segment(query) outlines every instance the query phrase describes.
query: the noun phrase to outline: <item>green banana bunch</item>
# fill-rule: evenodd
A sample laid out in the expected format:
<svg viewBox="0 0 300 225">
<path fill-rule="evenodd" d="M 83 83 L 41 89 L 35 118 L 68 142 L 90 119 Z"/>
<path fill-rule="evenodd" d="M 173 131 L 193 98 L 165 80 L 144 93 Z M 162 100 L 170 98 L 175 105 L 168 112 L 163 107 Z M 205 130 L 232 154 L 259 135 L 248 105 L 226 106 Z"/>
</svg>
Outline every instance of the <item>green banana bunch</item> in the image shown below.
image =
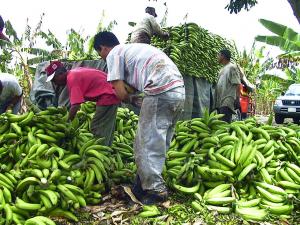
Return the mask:
<svg viewBox="0 0 300 225">
<path fill-rule="evenodd" d="M 139 217 L 145 218 L 152 217 L 160 215 L 160 212 L 158 208 L 156 208 L 158 207 L 154 205 L 150 206 L 144 205 L 143 207 L 143 211 L 138 214 Z"/>
<path fill-rule="evenodd" d="M 187 76 L 202 77 L 211 82 L 215 82 L 220 68 L 217 61 L 212 61 L 211 59 L 216 57 L 221 49 L 227 48 L 231 50 L 233 56 L 237 55 L 234 46 L 230 42 L 219 36 L 211 33 L 194 23 L 190 23 L 167 28 L 165 29 L 170 35 L 169 41 L 162 40 L 158 37 L 153 37 L 151 41 L 152 45 L 161 49 L 170 57 L 177 66 L 181 73 L 182 74 Z"/>
</svg>

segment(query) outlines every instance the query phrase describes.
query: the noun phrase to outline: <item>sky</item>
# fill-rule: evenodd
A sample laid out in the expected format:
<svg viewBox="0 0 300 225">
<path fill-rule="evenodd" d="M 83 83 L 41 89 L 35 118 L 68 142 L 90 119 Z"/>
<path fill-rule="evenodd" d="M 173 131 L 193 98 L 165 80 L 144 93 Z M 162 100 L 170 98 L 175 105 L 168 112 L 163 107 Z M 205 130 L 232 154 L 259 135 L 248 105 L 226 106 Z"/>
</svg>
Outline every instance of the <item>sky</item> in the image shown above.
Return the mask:
<svg viewBox="0 0 300 225">
<path fill-rule="evenodd" d="M 122 42 L 124 42 L 128 34 L 132 29 L 128 24 L 129 21 L 137 21 L 143 16 L 145 7 L 150 4 L 156 8 L 158 16 L 157 20 L 160 22 L 165 11 L 165 7 L 162 3 L 166 2 L 169 10 L 167 22 L 167 25 L 176 25 L 186 22 L 194 22 L 214 33 L 218 34 L 230 40 L 234 40 L 239 50 L 250 49 L 256 35 L 266 35 L 270 34 L 257 20 L 261 18 L 268 19 L 289 26 L 300 33 L 300 26 L 293 14 L 287 0 L 258 0 L 258 4 L 248 12 L 243 11 L 237 15 L 231 14 L 224 9 L 229 0 L 158 0 L 154 2 L 147 0 L 54 0 L 47 1 L 43 0 L 14 0 L 6 1 L 2 0 L 0 12 L 4 20 L 10 20 L 17 31 L 19 35 L 24 31 L 27 18 L 29 19 L 29 24 L 33 27 L 38 23 L 41 13 L 45 13 L 42 30 L 50 29 L 59 39 L 64 42 L 66 38 L 66 32 L 72 28 L 80 32 L 85 35 L 94 35 L 103 11 L 105 12 L 105 22 L 116 20 L 118 24 L 113 31 Z"/>
</svg>

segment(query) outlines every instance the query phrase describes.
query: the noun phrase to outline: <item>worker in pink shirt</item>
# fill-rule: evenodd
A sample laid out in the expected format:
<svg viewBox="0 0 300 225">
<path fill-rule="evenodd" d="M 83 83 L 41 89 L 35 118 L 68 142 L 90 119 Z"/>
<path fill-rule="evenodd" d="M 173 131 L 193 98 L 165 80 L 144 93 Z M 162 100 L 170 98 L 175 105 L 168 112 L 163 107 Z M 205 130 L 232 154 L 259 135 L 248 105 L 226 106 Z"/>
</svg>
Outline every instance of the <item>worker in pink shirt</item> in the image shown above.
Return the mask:
<svg viewBox="0 0 300 225">
<path fill-rule="evenodd" d="M 111 145 L 113 140 L 113 135 L 115 128 L 117 109 L 120 102 L 116 96 L 112 85 L 108 82 L 106 73 L 95 69 L 79 67 L 68 71 L 62 63 L 58 61 L 53 61 L 45 70 L 47 76 L 47 82 L 51 81 L 55 84 L 61 86 L 67 85 L 68 89 L 71 106 L 69 113 L 69 120 L 73 120 L 77 112 L 80 108 L 80 105 L 86 101 L 92 101 L 96 102 L 96 111 L 91 123 L 91 130 L 95 137 L 105 137 L 105 145 Z"/>
</svg>

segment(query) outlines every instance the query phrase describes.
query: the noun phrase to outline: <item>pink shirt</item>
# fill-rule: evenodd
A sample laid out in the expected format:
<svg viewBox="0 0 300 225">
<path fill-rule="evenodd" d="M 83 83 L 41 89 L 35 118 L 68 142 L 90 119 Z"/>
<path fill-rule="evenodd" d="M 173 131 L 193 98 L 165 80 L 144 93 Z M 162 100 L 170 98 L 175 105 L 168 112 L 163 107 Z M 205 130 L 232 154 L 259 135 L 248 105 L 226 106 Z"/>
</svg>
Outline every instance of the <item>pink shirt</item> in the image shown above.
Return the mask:
<svg viewBox="0 0 300 225">
<path fill-rule="evenodd" d="M 96 105 L 102 106 L 119 104 L 120 102 L 116 96 L 113 88 L 111 84 L 107 80 L 107 75 L 103 72 L 95 69 L 78 67 L 69 71 L 67 77 L 67 84 L 69 92 L 69 96 L 71 105 L 78 104 L 82 103 L 86 101 L 92 101 L 96 102 Z"/>
</svg>

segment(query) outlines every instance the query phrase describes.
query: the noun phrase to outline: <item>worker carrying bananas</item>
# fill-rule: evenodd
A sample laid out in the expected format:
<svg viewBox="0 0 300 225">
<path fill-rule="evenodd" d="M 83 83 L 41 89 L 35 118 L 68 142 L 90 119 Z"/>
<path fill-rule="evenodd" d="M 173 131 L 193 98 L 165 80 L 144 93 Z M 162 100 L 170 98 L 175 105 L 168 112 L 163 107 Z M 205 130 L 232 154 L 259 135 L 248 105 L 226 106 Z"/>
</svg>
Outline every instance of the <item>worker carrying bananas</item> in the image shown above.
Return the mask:
<svg viewBox="0 0 300 225">
<path fill-rule="evenodd" d="M 116 36 L 110 32 L 100 32 L 95 36 L 94 43 L 94 47 L 101 57 L 107 62 L 108 72 L 107 80 L 114 86 L 118 98 L 124 102 L 132 102 L 141 105 L 139 120 L 134 146 L 135 161 L 137 165 L 137 174 L 136 181 L 132 190 L 135 196 L 144 204 L 151 204 L 163 201 L 167 199 L 168 193 L 162 175 L 163 167 L 165 163 L 166 153 L 172 139 L 175 125 L 180 116 L 183 109 L 185 97 L 185 91 L 183 78 L 176 66 L 166 54 L 160 50 L 150 45 L 138 43 L 128 44 L 120 44 Z M 138 91 L 144 93 L 143 101 L 138 101 L 139 95 L 129 94 L 125 86 L 126 83 Z"/>
<path fill-rule="evenodd" d="M 91 123 L 91 130 L 95 137 L 105 137 L 105 141 L 104 144 L 110 146 L 113 140 L 113 133 L 115 129 L 115 125 L 117 109 L 120 102 L 116 96 L 112 86 L 107 80 L 107 75 L 103 72 L 95 69 L 79 67 L 68 71 L 65 66 L 59 61 L 52 61 L 48 67 L 46 67 L 45 71 L 48 77 L 46 81 L 48 82 L 52 81 L 56 86 L 63 86 L 67 85 L 68 89 L 71 106 L 69 113 L 69 120 L 73 120 L 80 108 L 80 105 L 86 101 L 92 101 L 96 102 L 96 111 Z"/>
<path fill-rule="evenodd" d="M 221 69 L 215 89 L 215 107 L 220 114 L 224 114 L 223 120 L 229 123 L 232 121 L 232 116 L 235 112 L 235 110 L 240 108 L 240 86 L 241 82 L 240 73 L 236 65 L 231 62 L 231 52 L 226 49 L 220 51 L 219 56 L 219 63 L 225 66 Z"/>
<path fill-rule="evenodd" d="M 2 40 L 9 41 L 9 40 L 3 33 L 3 32 L 5 25 L 4 21 L 1 15 L 0 18 L 0 39 Z"/>
<path fill-rule="evenodd" d="M 12 113 L 17 115 L 20 110 L 21 108 L 22 93 L 23 95 L 22 89 L 16 77 L 13 75 L 6 73 L 0 73 L 0 114 L 5 113 L 8 109 L 12 109 Z"/>
<path fill-rule="evenodd" d="M 150 44 L 151 40 L 152 35 L 156 35 L 164 39 L 168 39 L 170 35 L 166 32 L 162 31 L 161 27 L 160 26 L 155 19 L 157 16 L 156 12 L 154 7 L 147 7 L 145 10 L 146 15 L 145 16 L 134 28 L 134 30 L 131 35 L 131 39 L 130 42 L 133 43 L 141 43 Z"/>
</svg>

